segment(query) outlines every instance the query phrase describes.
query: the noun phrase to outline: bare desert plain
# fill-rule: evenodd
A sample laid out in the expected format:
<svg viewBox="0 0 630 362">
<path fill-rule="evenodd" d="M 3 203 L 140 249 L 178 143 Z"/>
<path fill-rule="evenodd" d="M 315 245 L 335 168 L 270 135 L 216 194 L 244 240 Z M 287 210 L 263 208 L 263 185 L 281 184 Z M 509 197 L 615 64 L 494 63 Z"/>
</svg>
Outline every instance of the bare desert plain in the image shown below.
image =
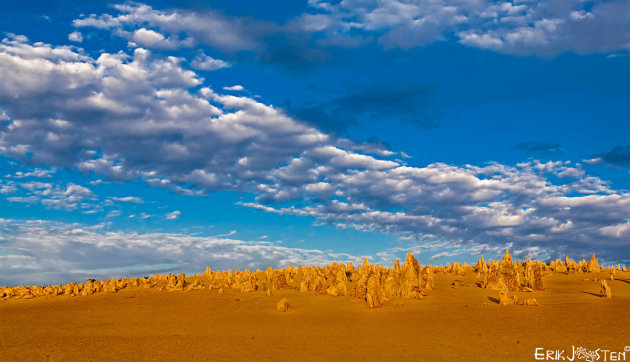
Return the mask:
<svg viewBox="0 0 630 362">
<path fill-rule="evenodd" d="M 590 361 L 630 360 L 630 273 L 624 266 L 601 268 L 593 257 L 590 261 L 514 262 L 508 255 L 501 261 L 480 261 L 475 265 L 455 263 L 444 266 L 422 266 L 410 254 L 405 261 L 388 268 L 366 263 L 360 266 L 336 263 L 325 267 L 291 267 L 262 271 L 206 271 L 195 276 L 171 275 L 73 283 L 64 286 L 0 288 L 0 361 L 163 360 L 263 360 L 286 361 L 333 360 L 493 361 L 575 360 Z"/>
</svg>

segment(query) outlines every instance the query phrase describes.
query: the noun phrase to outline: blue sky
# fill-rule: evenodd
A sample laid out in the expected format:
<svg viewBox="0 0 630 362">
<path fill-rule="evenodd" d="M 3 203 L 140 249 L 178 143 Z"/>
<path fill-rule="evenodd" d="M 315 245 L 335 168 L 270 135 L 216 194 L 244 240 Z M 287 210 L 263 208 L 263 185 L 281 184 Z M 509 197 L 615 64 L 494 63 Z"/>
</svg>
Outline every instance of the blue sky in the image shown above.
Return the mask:
<svg viewBox="0 0 630 362">
<path fill-rule="evenodd" d="M 605 264 L 630 263 L 630 109 L 627 101 L 630 91 L 630 4 L 624 1 L 490 1 L 466 2 L 439 0 L 331 1 L 314 0 L 287 2 L 170 1 L 140 2 L 3 1 L 0 13 L 0 283 L 59 283 L 77 279 L 172 272 L 196 273 L 204 268 L 261 268 L 369 259 L 388 266 L 411 250 L 426 265 L 498 257 L 508 248 L 518 258 L 588 257 L 595 252 Z"/>
</svg>

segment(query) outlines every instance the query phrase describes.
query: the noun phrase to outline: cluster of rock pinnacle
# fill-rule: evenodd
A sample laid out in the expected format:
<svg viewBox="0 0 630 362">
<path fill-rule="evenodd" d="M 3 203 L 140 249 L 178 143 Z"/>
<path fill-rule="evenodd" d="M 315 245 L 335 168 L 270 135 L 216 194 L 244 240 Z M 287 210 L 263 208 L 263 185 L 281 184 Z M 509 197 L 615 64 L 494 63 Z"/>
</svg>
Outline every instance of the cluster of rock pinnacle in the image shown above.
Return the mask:
<svg viewBox="0 0 630 362">
<path fill-rule="evenodd" d="M 368 263 L 367 258 L 363 264 L 356 267 L 350 263 L 346 264 L 333 263 L 323 267 L 292 267 L 251 271 L 216 271 L 206 268 L 205 272 L 187 280 L 184 274 L 155 275 L 151 277 L 114 279 L 105 281 L 90 279 L 83 283 L 72 283 L 56 286 L 34 286 L 0 287 L 0 301 L 11 298 L 26 299 L 64 295 L 68 297 L 85 296 L 97 293 L 113 293 L 126 288 L 151 288 L 168 291 L 217 290 L 220 294 L 226 289 L 236 289 L 243 293 L 263 291 L 272 296 L 272 290 L 293 289 L 303 292 L 313 292 L 317 295 L 340 296 L 353 296 L 365 301 L 369 308 L 378 308 L 393 298 L 406 298 L 423 299 L 434 287 L 434 274 L 441 273 L 460 275 L 476 271 L 477 287 L 498 290 L 500 305 L 516 304 L 517 298 L 509 292 L 543 290 L 542 273 L 551 272 L 576 273 L 599 272 L 601 268 L 594 256 L 590 261 L 581 260 L 578 264 L 567 257 L 565 262 L 558 260 L 547 263 L 536 261 L 513 262 L 508 251 L 502 261 L 485 262 L 482 257 L 473 267 L 467 264 L 455 263 L 444 266 L 421 266 L 410 252 L 403 265 L 398 261 L 390 268 Z M 602 280 L 602 296 L 611 297 L 610 287 Z M 538 305 L 534 299 L 527 299 L 524 305 Z M 287 310 L 288 302 L 278 306 L 278 310 Z M 616 268 L 625 271 L 625 266 Z M 616 270 L 610 267 L 611 274 Z"/>
</svg>

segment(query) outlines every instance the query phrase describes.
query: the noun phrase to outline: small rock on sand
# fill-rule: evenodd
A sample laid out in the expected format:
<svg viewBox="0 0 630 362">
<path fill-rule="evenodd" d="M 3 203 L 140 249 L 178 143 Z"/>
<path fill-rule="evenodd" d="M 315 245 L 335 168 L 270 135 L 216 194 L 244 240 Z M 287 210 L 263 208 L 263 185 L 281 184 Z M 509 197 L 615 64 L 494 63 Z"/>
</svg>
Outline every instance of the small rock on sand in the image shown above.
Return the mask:
<svg viewBox="0 0 630 362">
<path fill-rule="evenodd" d="M 276 309 L 281 312 L 285 312 L 289 309 L 290 305 L 287 299 L 286 298 L 282 298 L 277 304 Z"/>
<path fill-rule="evenodd" d="M 515 304 L 518 300 L 518 298 L 514 295 L 508 295 L 507 292 L 502 292 L 500 293 L 499 294 L 499 304 L 502 306 L 509 306 Z"/>
<path fill-rule="evenodd" d="M 540 306 L 539 302 L 534 298 L 529 298 L 525 300 L 524 303 L 525 306 Z"/>
</svg>

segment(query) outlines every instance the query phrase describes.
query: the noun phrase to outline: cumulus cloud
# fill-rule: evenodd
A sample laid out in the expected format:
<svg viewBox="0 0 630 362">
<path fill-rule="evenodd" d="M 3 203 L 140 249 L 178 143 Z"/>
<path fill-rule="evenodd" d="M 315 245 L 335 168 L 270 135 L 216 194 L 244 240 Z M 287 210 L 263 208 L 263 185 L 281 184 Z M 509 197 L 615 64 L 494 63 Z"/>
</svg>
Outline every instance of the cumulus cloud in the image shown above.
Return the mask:
<svg viewBox="0 0 630 362">
<path fill-rule="evenodd" d="M 79 43 L 83 41 L 83 36 L 81 32 L 75 31 L 68 35 L 68 40 L 75 42 L 79 42 Z"/>
<path fill-rule="evenodd" d="M 90 27 L 108 31 L 114 35 L 128 40 L 131 47 L 143 47 L 153 49 L 212 48 L 213 52 L 221 52 L 224 57 L 235 59 L 247 59 L 243 56 L 270 64 L 275 64 L 291 69 L 297 69 L 332 60 L 326 51 L 308 46 L 306 39 L 310 36 L 309 32 L 304 32 L 301 27 L 290 24 L 280 24 L 242 16 L 228 16 L 215 9 L 155 9 L 147 5 L 136 3 L 113 5 L 113 14 L 91 14 L 74 20 L 73 25 L 78 28 Z M 229 62 L 207 56 L 202 53 L 192 61 L 191 67 L 201 70 L 214 70 L 230 66 Z"/>
<path fill-rule="evenodd" d="M 154 47 L 160 44 L 164 44 L 165 39 L 164 35 L 149 29 L 142 28 L 137 30 L 133 34 L 133 40 L 141 45 L 145 46 Z"/>
<path fill-rule="evenodd" d="M 378 42 L 386 48 L 409 48 L 449 39 L 454 39 L 465 45 L 514 54 L 555 54 L 566 51 L 581 53 L 627 51 L 630 38 L 630 24 L 624 15 L 630 10 L 630 5 L 625 1 L 599 1 L 588 3 L 579 0 L 563 1 L 530 1 L 517 3 L 485 1 L 466 2 L 445 0 L 433 1 L 422 0 L 404 1 L 397 0 L 377 1 L 345 1 L 337 3 L 316 0 L 308 2 L 312 10 L 297 21 L 306 31 L 322 33 L 332 39 L 350 36 L 373 34 L 378 37 Z"/>
<path fill-rule="evenodd" d="M 114 9 L 118 11 L 118 15 L 104 14 L 93 14 L 74 20 L 73 25 L 77 27 L 92 27 L 102 29 L 111 29 L 116 34 L 145 47 L 152 47 L 160 49 L 169 49 L 186 47 L 190 48 L 200 43 L 228 51 L 251 50 L 258 46 L 255 37 L 264 34 L 271 25 L 253 21 L 243 18 L 229 18 L 216 11 L 195 12 L 188 10 L 156 10 L 149 6 L 142 4 L 132 3 L 114 5 Z"/>
<path fill-rule="evenodd" d="M 97 199 L 91 190 L 83 186 L 72 183 L 65 184 L 34 181 L 28 182 L 12 182 L 2 185 L 2 194 L 17 194 L 14 196 L 5 197 L 9 202 L 20 203 L 34 204 L 38 203 L 54 209 L 73 210 L 77 209 L 88 210 L 98 207 L 93 201 Z"/>
<path fill-rule="evenodd" d="M 25 172 L 23 171 L 17 171 L 11 176 L 12 175 L 7 175 L 7 177 L 20 178 L 27 178 L 31 177 L 40 178 L 51 178 L 52 176 L 56 171 L 53 167 L 53 169 L 41 169 L 37 168 L 33 170 Z"/>
<path fill-rule="evenodd" d="M 191 65 L 194 69 L 211 71 L 229 67 L 232 66 L 228 62 L 218 59 L 216 59 L 204 54 L 201 54 L 195 57 L 191 63 Z"/>
<path fill-rule="evenodd" d="M 215 270 L 225 270 L 235 268 L 255 270 L 292 265 L 322 265 L 337 261 L 359 263 L 361 258 L 345 254 L 337 254 L 314 249 L 300 249 L 277 246 L 265 241 L 246 241 L 221 237 L 206 237 L 175 233 L 129 233 L 108 230 L 106 224 L 92 225 L 57 223 L 39 220 L 24 221 L 20 220 L 0 219 L 0 240 L 3 245 L 3 252 L 0 256 L 0 285 L 31 284 L 55 284 L 85 280 L 89 278 L 103 279 L 150 275 L 157 273 L 184 272 L 190 274 L 201 272 L 207 265 Z"/>
<path fill-rule="evenodd" d="M 567 51 L 581 53 L 627 53 L 630 49 L 630 23 L 624 15 L 630 11 L 629 2 L 621 0 L 586 2 L 579 0 L 568 0 L 512 2 L 439 0 L 353 0 L 337 2 L 310 0 L 304 12 L 282 24 L 259 21 L 243 17 L 228 17 L 215 10 L 194 11 L 189 9 L 158 10 L 147 5 L 135 3 L 114 5 L 115 14 L 93 14 L 74 20 L 74 27 L 91 27 L 111 30 L 114 34 L 129 40 L 131 45 L 162 49 L 189 48 L 202 44 L 233 53 L 244 50 L 256 52 L 261 60 L 298 68 L 310 63 L 330 60 L 330 56 L 322 48 L 334 47 L 355 48 L 375 42 L 385 48 L 397 48 L 406 49 L 442 41 L 456 41 L 464 45 L 503 53 L 521 55 L 555 55 Z M 269 39 L 286 42 L 280 46 L 269 43 Z M 216 63 L 209 61 L 207 67 L 217 67 Z"/>
<path fill-rule="evenodd" d="M 72 47 L 58 47 L 42 43 L 29 43 L 25 37 L 11 36 L 0 43 L 0 108 L 5 109 L 10 119 L 0 130 L 0 153 L 25 162 L 72 168 L 117 180 L 142 180 L 150 185 L 168 188 L 178 193 L 198 195 L 219 190 L 228 190 L 254 195 L 255 201 L 242 204 L 268 212 L 309 216 L 338 227 L 390 233 L 421 242 L 448 241 L 464 246 L 482 244 L 490 246 L 503 245 L 509 239 L 518 250 L 531 248 L 554 255 L 597 252 L 611 258 L 628 258 L 627 240 L 622 238 L 630 211 L 630 194 L 614 189 L 601 179 L 587 175 L 576 163 L 531 161 L 512 166 L 495 163 L 479 166 L 436 163 L 417 168 L 389 158 L 396 154 L 389 150 L 333 137 L 288 116 L 281 110 L 248 97 L 222 94 L 214 91 L 195 73 L 182 67 L 183 60 L 175 57 L 161 57 L 140 47 L 132 53 L 102 53 L 96 60 Z M 35 202 L 47 194 L 65 196 L 46 198 L 50 207 L 77 208 L 82 200 L 91 197 L 89 191 L 77 185 L 67 188 L 34 184 L 29 195 L 17 195 L 13 202 Z M 174 212 L 163 217 L 177 218 Z"/>
<path fill-rule="evenodd" d="M 358 165 L 334 170 L 333 163 L 310 165 L 311 176 L 297 167 L 295 172 L 305 178 L 295 187 L 295 178 L 287 174 L 287 168 L 277 170 L 279 180 L 289 180 L 286 185 L 279 184 L 266 187 L 258 197 L 263 203 L 242 203 L 242 205 L 268 212 L 307 216 L 344 228 L 390 233 L 425 242 L 434 241 L 449 241 L 461 246 L 467 244 L 500 245 L 510 239 L 515 249 L 534 248 L 543 254 L 555 257 L 565 254 L 584 256 L 594 252 L 610 259 L 630 257 L 620 252 L 627 244 L 608 229 L 606 234 L 602 227 L 622 228 L 630 212 L 630 194 L 612 190 L 602 180 L 587 176 L 579 167 L 559 162 L 543 163 L 532 161 L 512 167 L 500 164 L 461 167 L 443 164 L 432 164 L 422 168 L 397 165 L 383 168 L 364 164 L 365 169 L 357 170 Z M 263 204 L 272 201 L 284 201 L 289 197 L 321 197 L 308 187 L 323 179 L 334 197 L 305 206 L 275 207 Z M 552 175 L 569 180 L 561 185 L 554 185 L 549 180 Z M 296 166 L 305 160 L 296 160 Z M 318 170 L 326 172 L 323 176 Z"/>
<path fill-rule="evenodd" d="M 0 102 L 13 119 L 0 132 L 0 153 L 28 162 L 79 168 L 83 172 L 104 175 L 113 179 L 126 180 L 141 177 L 151 184 L 174 188 L 183 193 L 194 193 L 224 189 L 237 189 L 264 179 L 268 170 L 284 164 L 301 151 L 327 141 L 329 137 L 313 128 L 297 123 L 278 110 L 248 98 L 217 94 L 208 87 L 200 87 L 203 80 L 193 72 L 182 68 L 181 59 L 173 57 L 160 58 L 143 49 L 136 49 L 132 55 L 103 53 L 95 60 L 68 48 L 39 43 L 30 44 L 24 39 L 4 39 L 0 47 Z"/>
<path fill-rule="evenodd" d="M 13 182 L 8 182 L 4 183 L 0 181 L 0 194 L 6 195 L 15 193 L 18 189 Z"/>
<path fill-rule="evenodd" d="M 177 49 L 183 47 L 191 47 L 195 41 L 191 38 L 180 39 L 172 36 L 168 37 L 161 33 L 153 30 L 142 27 L 133 31 L 126 31 L 119 29 L 114 33 L 129 40 L 129 45 L 133 47 L 145 47 L 155 49 L 168 50 Z"/>
</svg>

